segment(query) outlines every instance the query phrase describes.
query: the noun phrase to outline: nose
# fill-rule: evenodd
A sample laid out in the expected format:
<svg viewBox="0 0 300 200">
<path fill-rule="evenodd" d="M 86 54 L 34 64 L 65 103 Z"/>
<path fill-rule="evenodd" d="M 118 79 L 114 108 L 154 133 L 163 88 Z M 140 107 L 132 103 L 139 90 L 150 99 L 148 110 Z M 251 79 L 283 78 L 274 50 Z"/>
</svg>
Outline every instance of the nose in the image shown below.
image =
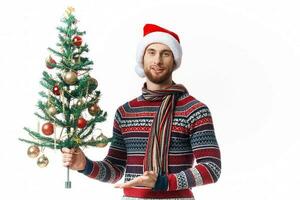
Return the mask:
<svg viewBox="0 0 300 200">
<path fill-rule="evenodd" d="M 154 64 L 158 65 L 161 64 L 162 60 L 161 55 L 157 54 L 154 58 Z"/>
</svg>

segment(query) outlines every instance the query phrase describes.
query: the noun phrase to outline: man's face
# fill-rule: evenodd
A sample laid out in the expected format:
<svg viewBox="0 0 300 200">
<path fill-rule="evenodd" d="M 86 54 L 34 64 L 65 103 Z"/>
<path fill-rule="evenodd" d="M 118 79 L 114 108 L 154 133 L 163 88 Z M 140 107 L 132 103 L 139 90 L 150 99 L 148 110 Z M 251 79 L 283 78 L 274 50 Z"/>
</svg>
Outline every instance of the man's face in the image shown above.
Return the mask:
<svg viewBox="0 0 300 200">
<path fill-rule="evenodd" d="M 151 44 L 146 48 L 143 60 L 144 67 L 144 71 L 147 78 L 152 82 L 157 84 L 161 84 L 164 83 L 170 79 L 173 71 L 174 65 L 175 64 L 173 54 L 170 48 L 166 45 L 159 43 L 154 43 L 152 44 Z"/>
</svg>

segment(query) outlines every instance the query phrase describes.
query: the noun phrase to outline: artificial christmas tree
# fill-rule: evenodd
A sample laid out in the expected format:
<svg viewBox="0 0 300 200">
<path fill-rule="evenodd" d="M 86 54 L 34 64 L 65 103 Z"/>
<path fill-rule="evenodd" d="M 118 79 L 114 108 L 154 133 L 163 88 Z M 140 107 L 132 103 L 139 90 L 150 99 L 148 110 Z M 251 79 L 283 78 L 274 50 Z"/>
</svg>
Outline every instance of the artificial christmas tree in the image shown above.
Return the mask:
<svg viewBox="0 0 300 200">
<path fill-rule="evenodd" d="M 88 45 L 84 43 L 82 36 L 86 33 L 78 31 L 77 24 L 77 20 L 73 14 L 74 9 L 70 7 L 66 10 L 65 15 L 62 20 L 64 26 L 58 27 L 59 33 L 59 43 L 57 43 L 59 50 L 48 48 L 51 54 L 46 60 L 47 71 L 43 71 L 43 77 L 40 83 L 47 90 L 39 93 L 43 100 L 38 101 L 38 107 L 41 112 L 34 113 L 44 122 L 40 131 L 39 124 L 36 132 L 28 128 L 24 128 L 31 137 L 31 139 L 19 139 L 32 145 L 27 150 L 28 156 L 32 158 L 38 158 L 37 165 L 41 167 L 47 166 L 49 161 L 44 152 L 45 148 L 56 149 L 60 149 L 64 147 L 71 148 L 84 147 L 88 146 L 103 147 L 110 143 L 112 138 L 108 138 L 101 133 L 95 136 L 96 125 L 101 122 L 105 121 L 107 113 L 99 108 L 100 91 L 96 90 L 98 86 L 97 80 L 91 77 L 90 73 L 93 62 L 88 59 L 84 54 L 88 49 Z M 71 188 L 71 183 L 69 180 L 69 167 L 67 173 L 66 188 Z M 59 135 L 55 134 L 59 131 Z"/>
</svg>

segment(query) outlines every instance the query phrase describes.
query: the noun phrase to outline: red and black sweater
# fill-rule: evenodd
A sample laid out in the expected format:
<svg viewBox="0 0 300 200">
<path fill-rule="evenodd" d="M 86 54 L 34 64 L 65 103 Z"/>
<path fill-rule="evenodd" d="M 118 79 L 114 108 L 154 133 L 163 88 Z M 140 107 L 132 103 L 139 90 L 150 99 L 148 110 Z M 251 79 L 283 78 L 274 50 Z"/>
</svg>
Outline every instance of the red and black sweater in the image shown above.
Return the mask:
<svg viewBox="0 0 300 200">
<path fill-rule="evenodd" d="M 194 198 L 190 188 L 197 186 L 216 182 L 220 176 L 221 170 L 221 165 L 220 152 L 214 130 L 211 114 L 207 106 L 186 93 L 179 98 L 176 104 L 173 120 L 171 140 L 169 149 L 168 174 L 167 173 L 168 186 L 167 191 L 157 192 L 150 189 L 139 187 L 124 189 L 124 197 L 171 199 L 174 198 Z M 115 115 L 113 130 L 113 135 L 114 139 L 110 146 L 108 154 L 103 161 L 92 161 L 88 159 L 85 169 L 80 171 L 91 178 L 97 179 L 103 182 L 109 182 L 114 183 L 121 179 L 125 172 L 125 182 L 129 181 L 136 177 L 143 175 L 143 162 L 146 150 L 148 135 L 150 131 L 153 119 L 158 111 L 161 101 L 147 101 L 141 96 L 119 107 Z M 195 160 L 197 165 L 193 166 Z"/>
</svg>

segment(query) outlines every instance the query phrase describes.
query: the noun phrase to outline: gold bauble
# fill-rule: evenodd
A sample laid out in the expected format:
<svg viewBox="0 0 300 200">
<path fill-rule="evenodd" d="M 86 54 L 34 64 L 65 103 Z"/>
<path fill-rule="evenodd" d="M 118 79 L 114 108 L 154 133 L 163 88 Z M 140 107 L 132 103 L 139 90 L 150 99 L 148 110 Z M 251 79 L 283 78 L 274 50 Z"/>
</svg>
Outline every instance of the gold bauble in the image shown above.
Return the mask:
<svg viewBox="0 0 300 200">
<path fill-rule="evenodd" d="M 107 140 L 108 138 L 104 135 L 101 133 L 96 139 L 97 142 L 100 142 L 95 146 L 102 148 L 106 146 L 107 144 Z"/>
<path fill-rule="evenodd" d="M 93 116 L 94 116 L 100 111 L 100 107 L 96 104 L 93 105 L 88 108 L 88 110 L 89 114 Z"/>
<path fill-rule="evenodd" d="M 69 72 L 66 72 L 63 78 L 65 83 L 69 84 L 70 85 L 74 85 L 77 81 L 77 75 L 76 73 L 72 71 L 67 71 Z"/>
<path fill-rule="evenodd" d="M 99 143 L 95 146 L 102 148 L 103 148 L 108 145 L 107 144 L 107 143 Z"/>
<path fill-rule="evenodd" d="M 86 102 L 82 99 L 79 99 L 76 103 L 76 106 L 80 107 Z"/>
<path fill-rule="evenodd" d="M 48 109 L 48 113 L 53 116 L 53 115 L 57 114 L 57 110 L 54 106 L 50 106 Z"/>
<path fill-rule="evenodd" d="M 40 151 L 39 147 L 37 145 L 33 145 L 29 147 L 27 151 L 27 155 L 31 158 L 35 158 L 39 155 Z"/>
<path fill-rule="evenodd" d="M 47 157 L 43 154 L 43 155 L 39 157 L 37 161 L 37 165 L 42 168 L 46 167 L 48 165 L 49 161 Z"/>
</svg>

